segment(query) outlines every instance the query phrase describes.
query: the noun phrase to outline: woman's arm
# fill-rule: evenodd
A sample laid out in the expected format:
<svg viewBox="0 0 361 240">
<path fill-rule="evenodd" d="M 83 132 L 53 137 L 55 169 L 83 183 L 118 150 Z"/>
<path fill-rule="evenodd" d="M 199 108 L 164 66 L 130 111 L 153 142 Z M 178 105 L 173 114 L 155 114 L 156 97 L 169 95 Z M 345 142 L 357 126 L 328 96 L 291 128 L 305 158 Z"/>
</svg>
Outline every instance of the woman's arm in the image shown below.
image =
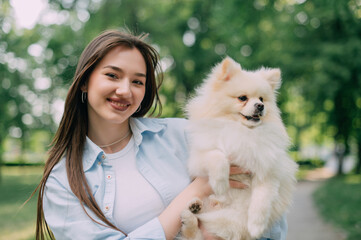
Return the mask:
<svg viewBox="0 0 361 240">
<path fill-rule="evenodd" d="M 180 229 L 181 225 L 181 212 L 188 207 L 188 203 L 194 198 L 197 197 L 201 199 L 208 196 L 213 193 L 212 189 L 208 182 L 208 178 L 202 177 L 197 177 L 193 182 L 178 195 L 162 213 L 159 217 L 159 220 L 164 229 L 165 235 L 167 239 L 172 239 L 176 236 Z M 235 166 L 231 166 L 230 171 L 230 175 L 243 174 L 250 174 L 249 172 Z M 243 189 L 249 187 L 241 182 L 230 180 L 230 187 L 234 188 Z"/>
<path fill-rule="evenodd" d="M 168 206 L 161 214 L 159 217 L 159 221 L 163 227 L 166 239 L 174 239 L 180 229 L 181 225 L 181 218 L 180 216 L 182 211 L 187 208 L 188 204 L 194 197 L 198 197 L 201 199 L 208 196 L 212 193 L 212 189 L 208 183 L 208 178 L 197 177 L 194 181 L 183 190 Z"/>
<path fill-rule="evenodd" d="M 93 221 L 87 216 L 76 197 L 72 192 L 68 186 L 65 172 L 59 173 L 55 170 L 49 177 L 46 185 L 43 203 L 45 219 L 57 239 L 108 239 L 106 240 L 116 239 L 164 239 L 164 235 L 168 239 L 173 239 L 179 231 L 181 226 L 181 220 L 180 216 L 182 211 L 187 208 L 189 201 L 196 197 L 203 198 L 211 194 L 212 190 L 209 184 L 207 178 L 197 178 L 182 191 L 170 204 L 163 212 L 160 216 L 153 219 L 129 233 L 129 238 L 128 238 L 118 231 L 98 224 Z M 95 215 L 86 207 L 87 212 L 95 219 L 99 221 Z M 242 185 L 237 185 L 238 188 L 242 188 Z"/>
</svg>

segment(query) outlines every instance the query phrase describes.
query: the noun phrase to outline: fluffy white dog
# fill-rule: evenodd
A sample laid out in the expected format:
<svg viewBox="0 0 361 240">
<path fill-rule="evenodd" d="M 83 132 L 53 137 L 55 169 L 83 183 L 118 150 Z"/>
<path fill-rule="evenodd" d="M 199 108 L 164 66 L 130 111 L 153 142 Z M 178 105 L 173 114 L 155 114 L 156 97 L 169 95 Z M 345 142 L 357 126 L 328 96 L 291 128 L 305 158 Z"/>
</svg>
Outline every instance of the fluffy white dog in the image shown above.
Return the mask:
<svg viewBox="0 0 361 240">
<path fill-rule="evenodd" d="M 190 203 L 190 207 L 182 213 L 182 236 L 186 239 L 203 239 L 198 226 L 199 220 L 207 231 L 223 239 L 240 240 L 255 239 L 261 237 L 263 232 L 282 216 L 290 205 L 296 181 L 295 176 L 297 169 L 297 164 L 288 156 L 287 151 L 290 143 L 276 103 L 276 91 L 281 86 L 280 70 L 262 68 L 256 71 L 244 71 L 239 64 L 227 57 L 213 69 L 209 76 L 197 91 L 196 96 L 190 100 L 186 108 L 190 122 L 190 136 L 191 146 L 189 164 L 189 171 L 192 176 L 208 176 L 210 184 L 215 194 L 207 199 L 195 199 Z M 236 165 L 251 172 L 252 176 L 237 175 L 239 181 L 246 184 L 250 187 L 244 190 L 229 188 L 229 173 L 230 165 Z"/>
</svg>

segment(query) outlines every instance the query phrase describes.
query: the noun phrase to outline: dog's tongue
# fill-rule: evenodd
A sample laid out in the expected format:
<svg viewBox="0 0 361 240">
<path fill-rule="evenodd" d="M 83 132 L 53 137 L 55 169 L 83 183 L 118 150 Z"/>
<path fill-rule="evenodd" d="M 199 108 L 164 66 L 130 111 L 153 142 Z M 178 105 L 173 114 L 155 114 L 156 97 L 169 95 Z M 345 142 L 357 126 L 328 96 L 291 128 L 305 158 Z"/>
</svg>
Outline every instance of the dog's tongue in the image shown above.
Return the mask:
<svg viewBox="0 0 361 240">
<path fill-rule="evenodd" d="M 254 115 L 250 118 L 254 121 L 259 121 L 260 119 L 260 115 Z M 249 119 L 248 118 L 248 120 L 249 120 Z"/>
</svg>

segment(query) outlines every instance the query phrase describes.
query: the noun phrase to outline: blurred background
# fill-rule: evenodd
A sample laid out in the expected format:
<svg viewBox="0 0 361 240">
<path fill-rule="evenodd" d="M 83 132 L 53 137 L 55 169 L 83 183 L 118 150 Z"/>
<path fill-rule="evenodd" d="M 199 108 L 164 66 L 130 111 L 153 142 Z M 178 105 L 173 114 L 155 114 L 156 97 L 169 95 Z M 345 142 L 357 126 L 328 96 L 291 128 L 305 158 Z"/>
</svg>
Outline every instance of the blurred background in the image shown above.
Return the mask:
<svg viewBox="0 0 361 240">
<path fill-rule="evenodd" d="M 73 76 L 80 53 L 91 39 L 106 29 L 129 29 L 135 33 L 149 33 L 148 41 L 160 52 L 162 67 L 165 74 L 160 96 L 164 106 L 162 117 L 183 117 L 182 105 L 214 65 L 228 55 L 240 63 L 243 68 L 251 70 L 264 66 L 281 68 L 283 83 L 278 99 L 283 118 L 293 143 L 290 153 L 300 166 L 299 181 L 321 181 L 311 196 L 317 212 L 332 225 L 343 230 L 347 239 L 361 239 L 361 36 L 361 0 L 197 0 L 0 0 L 0 227 L 1 239 L 33 239 L 35 219 L 36 196 L 25 207 L 21 206 L 38 184 L 49 145 L 62 115 L 64 101 Z"/>
</svg>

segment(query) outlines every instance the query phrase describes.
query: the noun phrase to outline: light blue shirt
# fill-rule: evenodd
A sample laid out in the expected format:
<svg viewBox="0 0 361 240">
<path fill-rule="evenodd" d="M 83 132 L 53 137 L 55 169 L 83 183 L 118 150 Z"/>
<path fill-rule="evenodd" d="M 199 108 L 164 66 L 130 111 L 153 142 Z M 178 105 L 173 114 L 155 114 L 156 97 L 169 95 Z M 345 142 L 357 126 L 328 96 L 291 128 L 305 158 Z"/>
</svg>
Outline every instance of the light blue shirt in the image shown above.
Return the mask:
<svg viewBox="0 0 361 240">
<path fill-rule="evenodd" d="M 187 172 L 186 162 L 188 157 L 188 149 L 185 131 L 186 119 L 167 119 L 131 118 L 130 123 L 136 147 L 136 158 L 138 170 L 160 195 L 164 205 L 167 206 L 190 182 L 190 178 Z M 64 157 L 53 169 L 46 184 L 43 202 L 44 213 L 46 221 L 57 240 L 74 239 L 80 240 L 103 239 L 144 239 L 165 239 L 164 231 L 157 217 L 151 219 L 131 232 L 126 237 L 120 232 L 96 223 L 89 218 L 81 206 L 79 201 L 72 192 L 68 182 Z M 113 213 L 116 186 L 114 177 L 114 170 L 101 149 L 87 137 L 83 157 L 83 165 L 86 178 L 93 195 L 108 220 L 114 224 Z M 287 224 L 284 217 L 263 236 L 262 240 L 268 239 L 281 240 L 286 239 Z M 88 214 L 99 221 L 95 215 L 86 207 Z"/>
</svg>

